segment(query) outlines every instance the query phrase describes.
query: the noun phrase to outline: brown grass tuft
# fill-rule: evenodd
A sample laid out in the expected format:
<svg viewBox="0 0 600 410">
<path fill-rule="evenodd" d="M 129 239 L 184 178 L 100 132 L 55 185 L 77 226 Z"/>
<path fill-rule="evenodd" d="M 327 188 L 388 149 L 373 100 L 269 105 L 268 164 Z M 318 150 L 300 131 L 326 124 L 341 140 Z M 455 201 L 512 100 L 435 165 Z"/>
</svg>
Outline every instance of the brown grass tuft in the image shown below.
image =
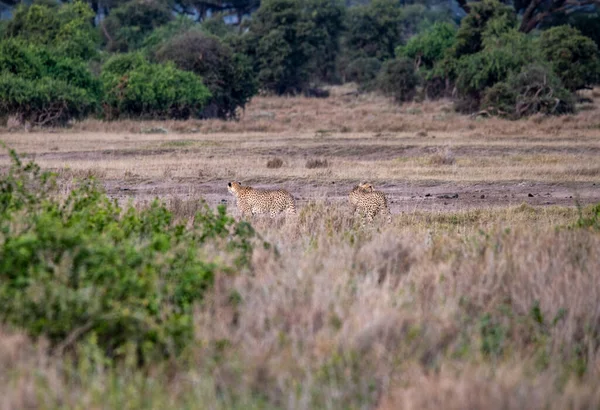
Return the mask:
<svg viewBox="0 0 600 410">
<path fill-rule="evenodd" d="M 309 169 L 320 168 L 325 168 L 329 167 L 329 162 L 325 159 L 318 159 L 314 158 L 316 159 L 310 159 L 306 161 L 305 167 Z"/>
<path fill-rule="evenodd" d="M 456 160 L 454 154 L 448 147 L 444 149 L 438 149 L 436 153 L 432 155 L 429 159 L 429 164 L 438 166 L 443 165 L 451 165 L 455 164 Z"/>
<path fill-rule="evenodd" d="M 268 160 L 266 166 L 270 169 L 274 169 L 281 168 L 283 165 L 283 160 L 280 158 L 276 158 L 278 157 Z"/>
</svg>

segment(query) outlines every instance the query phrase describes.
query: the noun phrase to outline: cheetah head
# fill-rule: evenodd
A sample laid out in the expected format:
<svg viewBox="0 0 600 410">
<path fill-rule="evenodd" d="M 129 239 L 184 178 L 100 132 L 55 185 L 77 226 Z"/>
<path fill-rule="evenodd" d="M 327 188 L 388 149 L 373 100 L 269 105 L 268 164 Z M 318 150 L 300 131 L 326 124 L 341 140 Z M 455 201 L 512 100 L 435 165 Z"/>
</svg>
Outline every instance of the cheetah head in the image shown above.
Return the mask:
<svg viewBox="0 0 600 410">
<path fill-rule="evenodd" d="M 240 182 L 232 181 L 228 183 L 228 191 L 233 194 L 235 195 L 238 193 L 242 186 Z"/>
<path fill-rule="evenodd" d="M 373 188 L 372 184 L 366 182 L 362 182 L 359 184 L 359 188 L 364 192 L 373 192 Z"/>
</svg>

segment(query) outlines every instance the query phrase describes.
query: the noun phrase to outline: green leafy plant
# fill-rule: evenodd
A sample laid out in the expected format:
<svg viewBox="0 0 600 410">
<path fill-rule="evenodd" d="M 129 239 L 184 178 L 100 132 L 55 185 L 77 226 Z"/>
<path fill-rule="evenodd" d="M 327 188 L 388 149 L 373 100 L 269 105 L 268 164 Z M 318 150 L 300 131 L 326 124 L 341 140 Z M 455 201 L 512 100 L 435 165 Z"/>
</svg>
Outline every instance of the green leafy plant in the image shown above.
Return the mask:
<svg viewBox="0 0 600 410">
<path fill-rule="evenodd" d="M 383 65 L 377 79 L 377 88 L 386 95 L 393 97 L 396 102 L 400 103 L 412 100 L 414 96 L 419 79 L 415 71 L 414 65 L 413 61 L 403 58 L 386 61 Z"/>
<path fill-rule="evenodd" d="M 112 119 L 122 117 L 167 118 L 185 119 L 191 117 L 200 117 L 204 107 L 209 100 L 211 95 L 199 76 L 189 72 L 179 70 L 171 63 L 163 65 L 149 63 L 140 55 L 118 55 L 111 58 L 104 66 L 101 77 L 104 89 L 104 96 L 103 105 L 105 118 Z"/>
<path fill-rule="evenodd" d="M 551 63 L 555 71 L 559 76 L 567 89 L 573 91 L 592 85 L 600 81 L 599 70 L 600 72 L 600 61 L 598 51 L 598 47 L 594 41 L 589 38 L 582 35 L 580 31 L 574 28 L 567 26 L 559 26 L 547 30 L 542 33 L 540 37 L 540 47 L 545 59 Z"/>
<path fill-rule="evenodd" d="M 165 42 L 155 53 L 155 59 L 160 62 L 173 62 L 179 69 L 193 72 L 202 77 L 204 83 L 208 88 L 212 96 L 204 110 L 202 116 L 207 117 L 234 118 L 238 107 L 244 108 L 246 104 L 257 91 L 257 82 L 249 59 L 241 54 L 235 54 L 216 37 L 206 34 L 199 30 L 189 30 Z"/>
<path fill-rule="evenodd" d="M 524 67 L 518 74 L 514 74 L 505 82 L 501 82 L 486 90 L 481 107 L 494 115 L 499 115 L 514 119 L 535 114 L 541 114 L 556 115 L 574 112 L 575 108 L 575 102 L 571 93 L 564 88 L 560 80 L 550 67 L 540 64 L 532 64 Z"/>
<path fill-rule="evenodd" d="M 12 150 L 12 166 L 0 179 L 0 301 L 3 307 L 0 320 L 24 329 L 33 336 L 43 335 L 50 340 L 55 350 L 71 349 L 80 339 L 92 337 L 106 355 L 118 358 L 127 355 L 132 348 L 141 362 L 179 354 L 193 338 L 192 317 L 193 306 L 201 300 L 219 272 L 231 273 L 248 268 L 255 232 L 247 223 L 236 223 L 220 206 L 216 213 L 206 208 L 197 215 L 191 228 L 185 228 L 185 222 L 174 223 L 172 213 L 156 200 L 147 208 L 121 207 L 102 192 L 92 179 L 83 181 L 62 201 L 55 195 L 52 175 L 41 171 L 34 162 L 24 165 Z M 216 251 L 232 255 L 233 266 L 209 254 Z"/>
</svg>

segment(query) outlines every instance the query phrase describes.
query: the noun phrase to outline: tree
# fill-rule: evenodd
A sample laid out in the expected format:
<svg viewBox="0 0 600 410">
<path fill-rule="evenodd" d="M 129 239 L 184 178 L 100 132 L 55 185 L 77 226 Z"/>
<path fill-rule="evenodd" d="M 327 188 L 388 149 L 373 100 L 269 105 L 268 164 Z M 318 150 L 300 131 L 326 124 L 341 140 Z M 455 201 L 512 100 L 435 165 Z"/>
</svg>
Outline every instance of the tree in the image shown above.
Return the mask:
<svg viewBox="0 0 600 410">
<path fill-rule="evenodd" d="M 541 51 L 546 60 L 552 64 L 554 71 L 558 74 L 566 88 L 572 91 L 584 88 L 598 82 L 600 69 L 600 61 L 598 55 L 598 47 L 590 38 L 583 36 L 579 30 L 568 26 L 559 26 L 550 29 L 543 32 L 540 38 L 540 45 Z"/>
<path fill-rule="evenodd" d="M 377 79 L 377 88 L 386 95 L 393 97 L 396 102 L 400 103 L 412 100 L 414 97 L 417 84 L 418 85 L 419 79 L 415 71 L 414 64 L 410 59 L 404 58 L 387 60 L 383 65 Z"/>
<path fill-rule="evenodd" d="M 538 27 L 545 21 L 549 19 L 566 16 L 586 6 L 593 5 L 600 5 L 600 0 L 516 0 L 510 3 L 516 12 L 521 16 L 521 22 L 519 28 L 520 32 L 528 33 Z M 469 2 L 466 0 L 457 0 L 458 4 L 470 15 L 473 7 L 478 2 Z"/>
<path fill-rule="evenodd" d="M 396 55 L 410 58 L 415 61 L 415 65 L 419 68 L 432 69 L 435 64 L 443 58 L 447 50 L 454 45 L 457 31 L 455 25 L 451 23 L 435 23 L 433 26 L 421 33 L 411 38 L 405 46 L 397 48 Z"/>
<path fill-rule="evenodd" d="M 511 29 L 516 25 L 516 17 L 514 11 L 509 7 L 504 5 L 497 0 L 484 0 L 472 4 L 470 12 L 462 21 L 456 35 L 455 56 L 458 58 L 464 55 L 474 54 L 483 49 L 483 38 L 487 30 L 494 31 L 488 33 L 488 38 L 493 38 L 498 35 Z"/>
<path fill-rule="evenodd" d="M 340 37 L 344 28 L 345 8 L 340 0 L 306 0 L 304 12 L 312 24 L 306 27 L 311 27 L 311 33 L 307 33 L 312 42 L 313 50 L 310 70 L 313 78 L 319 81 L 330 82 L 334 81 L 336 76 L 336 62 L 340 47 Z"/>
<path fill-rule="evenodd" d="M 193 72 L 202 77 L 212 96 L 205 109 L 203 116 L 210 117 L 232 118 L 236 116 L 236 109 L 244 106 L 257 91 L 256 80 L 250 63 L 245 56 L 235 54 L 216 37 L 204 33 L 196 29 L 192 29 L 165 42 L 155 54 L 157 61 L 162 62 L 172 61 L 180 69 Z"/>
<path fill-rule="evenodd" d="M 346 41 L 346 48 L 357 57 L 374 57 L 381 60 L 385 60 L 393 57 L 395 48 L 400 44 L 402 36 L 402 22 L 403 16 L 399 3 L 394 0 L 375 0 L 367 5 L 359 6 L 350 9 L 348 13 Z"/>
<path fill-rule="evenodd" d="M 29 5 L 22 5 L 18 7 L 12 20 L 7 24 L 5 36 L 19 38 L 31 43 L 48 45 L 64 55 L 74 58 L 88 59 L 96 55 L 99 38 L 92 23 L 94 14 L 88 5 L 79 0 L 72 3 L 67 3 L 59 6 L 52 2 Z"/>
<path fill-rule="evenodd" d="M 103 23 L 102 29 L 109 52 L 110 51 L 119 51 L 123 52 L 131 50 L 136 50 L 141 47 L 146 36 L 151 33 L 154 29 L 170 22 L 173 18 L 168 3 L 157 0 L 132 0 L 112 10 L 108 18 Z"/>
<path fill-rule="evenodd" d="M 337 51 L 337 38 L 341 29 L 339 5 L 331 0 L 312 0 L 304 2 L 296 0 L 266 0 L 252 18 L 249 35 L 245 36 L 244 44 L 238 47 L 247 51 L 253 58 L 259 82 L 263 88 L 279 94 L 298 93 L 307 87 L 312 72 L 316 72 L 315 65 L 323 58 L 335 59 Z M 332 68 L 324 66 L 325 74 Z M 327 57 L 315 56 L 321 54 Z"/>
<path fill-rule="evenodd" d="M 190 117 L 200 117 L 203 109 L 211 95 L 199 76 L 192 73 L 179 70 L 171 63 L 165 65 L 149 63 L 144 57 L 139 54 L 114 55 L 104 66 L 101 74 L 101 78 L 105 92 L 102 104 L 105 110 L 104 114 L 107 119 L 115 119 L 121 117 L 161 118 L 186 119 Z"/>
</svg>

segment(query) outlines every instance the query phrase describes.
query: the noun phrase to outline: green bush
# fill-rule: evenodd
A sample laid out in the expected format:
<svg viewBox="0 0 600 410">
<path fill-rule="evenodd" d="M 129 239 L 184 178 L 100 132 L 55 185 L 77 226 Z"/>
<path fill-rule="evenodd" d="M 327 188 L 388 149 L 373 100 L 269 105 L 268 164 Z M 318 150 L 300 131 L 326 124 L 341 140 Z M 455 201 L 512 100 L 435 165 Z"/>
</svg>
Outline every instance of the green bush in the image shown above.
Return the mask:
<svg viewBox="0 0 600 410">
<path fill-rule="evenodd" d="M 455 25 L 448 23 L 436 23 L 427 30 L 411 38 L 406 45 L 396 49 L 396 55 L 399 57 L 405 57 L 413 59 L 419 67 L 426 69 L 432 69 L 437 62 L 442 60 L 445 55 L 446 51 L 454 45 L 457 31 Z"/>
<path fill-rule="evenodd" d="M 103 106 L 105 110 L 104 114 L 107 119 L 115 119 L 121 117 L 161 118 L 186 119 L 190 117 L 200 117 L 203 109 L 211 96 L 210 92 L 202 82 L 201 78 L 192 73 L 180 70 L 171 63 L 165 65 L 148 63 L 142 56 L 130 55 L 117 55 L 108 60 L 102 70 L 101 79 L 104 90 Z"/>
<path fill-rule="evenodd" d="M 7 25 L 4 36 L 20 38 L 30 43 L 44 45 L 52 47 L 54 51 L 72 58 L 89 59 L 97 55 L 97 47 L 99 43 L 99 36 L 93 25 L 94 11 L 82 1 L 78 0 L 71 3 L 66 3 L 61 5 L 35 4 L 30 6 L 22 4 L 17 8 L 14 17 Z"/>
<path fill-rule="evenodd" d="M 374 89 L 376 85 L 375 81 L 381 68 L 382 64 L 377 58 L 372 57 L 370 58 L 359 58 L 350 62 L 344 70 L 345 80 L 356 82 L 361 90 L 366 91 Z"/>
<path fill-rule="evenodd" d="M 246 222 L 236 223 L 220 206 L 215 213 L 207 208 L 196 216 L 192 228 L 185 228 L 186 222 L 174 223 L 172 213 L 157 201 L 142 211 L 130 206 L 124 210 L 102 192 L 91 179 L 84 181 L 62 201 L 56 199 L 52 176 L 43 172 L 33 163 L 23 165 L 13 151 L 13 165 L 0 179 L 0 302 L 2 306 L 0 321 L 24 329 L 33 336 L 44 335 L 58 351 L 73 347 L 78 340 L 91 338 L 111 357 L 119 358 L 134 351 L 142 362 L 179 354 L 193 339 L 192 311 L 195 304 L 202 300 L 218 272 L 234 272 L 247 267 L 255 232 Z"/>
<path fill-rule="evenodd" d="M 482 51 L 461 57 L 456 63 L 456 88 L 467 112 L 478 109 L 481 98 L 486 89 L 506 80 L 511 74 L 519 72 L 523 66 L 538 60 L 536 48 L 531 39 L 524 34 L 513 30 L 496 39 L 494 44 L 485 47 Z"/>
<path fill-rule="evenodd" d="M 63 125 L 72 119 L 81 119 L 95 111 L 102 93 L 101 84 L 91 73 L 84 62 L 58 55 L 48 46 L 28 44 L 18 39 L 11 39 L 0 42 L 0 116 L 14 115 L 22 121 L 28 121 L 35 125 Z"/>
<path fill-rule="evenodd" d="M 537 114 L 557 115 L 574 112 L 575 107 L 573 95 L 564 88 L 560 80 L 550 67 L 539 64 L 532 64 L 524 67 L 518 74 L 514 74 L 505 82 L 501 82 L 486 90 L 482 104 L 482 108 L 492 115 L 499 115 L 514 119 Z"/>
<path fill-rule="evenodd" d="M 84 89 L 72 86 L 63 81 L 49 77 L 33 80 L 26 79 L 9 73 L 2 73 L 0 77 L 0 117 L 15 116 L 22 122 L 29 122 L 33 125 L 40 126 L 49 126 L 64 125 L 72 119 L 83 119 L 95 111 L 97 107 L 97 97 L 90 94 Z"/>
<path fill-rule="evenodd" d="M 257 84 L 251 64 L 247 57 L 234 53 L 216 37 L 209 35 L 197 30 L 190 30 L 173 38 L 162 45 L 155 54 L 156 60 L 160 62 L 172 61 L 179 69 L 193 72 L 202 77 L 212 96 L 206 107 L 202 116 L 207 117 L 234 118 L 238 107 L 243 107 L 257 91 Z"/>
<path fill-rule="evenodd" d="M 540 46 L 542 53 L 546 59 L 552 63 L 554 70 L 559 76 L 566 88 L 572 91 L 584 88 L 600 81 L 599 75 L 600 69 L 600 61 L 598 55 L 598 46 L 589 38 L 584 36 L 577 29 L 567 26 L 558 26 L 542 32 L 540 39 Z"/>
<path fill-rule="evenodd" d="M 378 89 L 386 95 L 393 97 L 396 102 L 400 103 L 412 100 L 414 98 L 419 80 L 414 68 L 414 64 L 412 60 L 404 58 L 399 59 L 387 60 L 383 65 L 377 79 L 377 83 Z"/>
</svg>

